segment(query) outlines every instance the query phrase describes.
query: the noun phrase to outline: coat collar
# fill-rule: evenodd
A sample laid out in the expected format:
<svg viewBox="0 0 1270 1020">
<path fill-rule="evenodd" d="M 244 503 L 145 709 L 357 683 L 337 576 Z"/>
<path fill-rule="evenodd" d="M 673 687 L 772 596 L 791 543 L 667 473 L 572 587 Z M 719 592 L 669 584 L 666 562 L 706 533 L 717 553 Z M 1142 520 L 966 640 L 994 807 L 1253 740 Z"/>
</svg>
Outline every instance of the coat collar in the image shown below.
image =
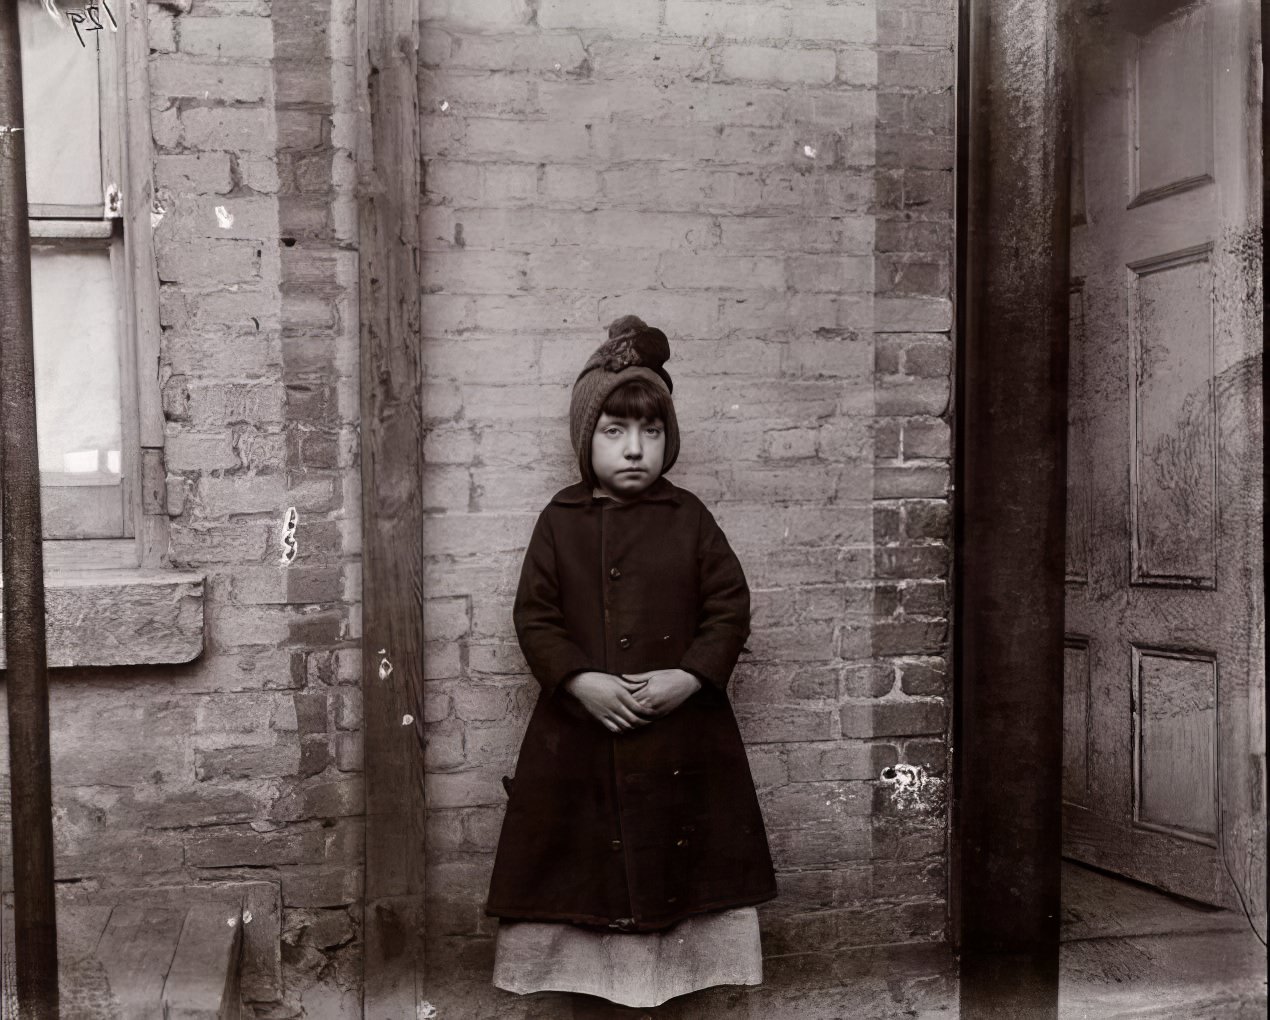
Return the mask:
<svg viewBox="0 0 1270 1020">
<path fill-rule="evenodd" d="M 641 502 L 668 502 L 677 505 L 681 502 L 680 490 L 664 476 L 659 476 L 640 498 L 631 504 Z M 583 506 L 593 503 L 592 487 L 585 482 L 579 481 L 557 492 L 551 502 L 555 504 L 567 506 Z"/>
</svg>

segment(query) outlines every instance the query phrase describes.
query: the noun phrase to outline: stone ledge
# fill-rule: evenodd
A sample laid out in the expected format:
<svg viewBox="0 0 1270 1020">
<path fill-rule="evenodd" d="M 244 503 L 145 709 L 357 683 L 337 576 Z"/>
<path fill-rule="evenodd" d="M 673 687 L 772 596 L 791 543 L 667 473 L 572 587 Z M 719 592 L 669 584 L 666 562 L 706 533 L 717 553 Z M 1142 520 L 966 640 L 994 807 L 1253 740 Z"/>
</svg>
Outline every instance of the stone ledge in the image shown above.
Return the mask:
<svg viewBox="0 0 1270 1020">
<path fill-rule="evenodd" d="M 202 653 L 204 640 L 204 575 L 198 572 L 150 569 L 47 570 L 45 584 L 48 667 L 108 666 L 182 663 L 192 661 Z M 0 610 L 0 669 L 5 665 L 3 615 Z"/>
</svg>

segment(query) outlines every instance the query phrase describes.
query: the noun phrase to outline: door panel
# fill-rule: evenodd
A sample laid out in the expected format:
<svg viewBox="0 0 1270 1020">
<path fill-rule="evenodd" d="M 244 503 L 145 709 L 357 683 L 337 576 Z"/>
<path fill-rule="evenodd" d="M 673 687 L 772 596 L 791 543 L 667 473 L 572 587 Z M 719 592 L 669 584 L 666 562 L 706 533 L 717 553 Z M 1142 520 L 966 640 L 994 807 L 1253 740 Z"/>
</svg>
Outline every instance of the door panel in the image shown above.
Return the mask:
<svg viewBox="0 0 1270 1020">
<path fill-rule="evenodd" d="M 1259 12 L 1253 0 L 1118 0 L 1087 16 L 1077 64 L 1079 206 L 1073 218 L 1068 513 L 1067 649 L 1064 734 L 1064 854 L 1214 905 L 1236 906 L 1241 898 L 1264 915 L 1264 749 L 1252 737 L 1264 697 L 1260 525 L 1261 506 L 1260 117 L 1254 71 Z"/>
</svg>

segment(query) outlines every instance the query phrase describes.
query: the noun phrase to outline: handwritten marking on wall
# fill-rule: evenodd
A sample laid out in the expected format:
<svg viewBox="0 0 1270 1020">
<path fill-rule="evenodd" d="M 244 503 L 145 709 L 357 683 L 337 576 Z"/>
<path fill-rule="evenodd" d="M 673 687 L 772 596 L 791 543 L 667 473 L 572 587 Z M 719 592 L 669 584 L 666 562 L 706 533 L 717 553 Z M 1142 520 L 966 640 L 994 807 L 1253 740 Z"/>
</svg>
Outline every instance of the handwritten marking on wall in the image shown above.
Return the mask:
<svg viewBox="0 0 1270 1020">
<path fill-rule="evenodd" d="M 282 538 L 282 562 L 288 564 L 293 562 L 298 552 L 298 543 L 296 539 L 296 531 L 298 524 L 298 514 L 295 507 L 289 507 L 284 518 L 284 526 Z"/>
<path fill-rule="evenodd" d="M 82 48 L 86 48 L 87 44 L 84 36 L 84 32 L 98 32 L 107 26 L 113 31 L 117 31 L 118 24 L 106 0 L 100 0 L 100 3 L 89 4 L 80 11 L 67 11 L 66 15 L 74 28 L 78 39 Z M 109 25 L 105 25 L 101 20 L 102 10 L 109 20 Z M 80 28 L 87 23 L 88 28 Z"/>
</svg>

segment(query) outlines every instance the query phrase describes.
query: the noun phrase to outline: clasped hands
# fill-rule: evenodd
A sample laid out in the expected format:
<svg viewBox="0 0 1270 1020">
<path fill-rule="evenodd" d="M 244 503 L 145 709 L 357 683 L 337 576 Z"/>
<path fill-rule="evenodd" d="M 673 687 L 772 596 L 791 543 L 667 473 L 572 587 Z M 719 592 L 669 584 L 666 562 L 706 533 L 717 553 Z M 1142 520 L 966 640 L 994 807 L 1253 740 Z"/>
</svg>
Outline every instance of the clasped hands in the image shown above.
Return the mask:
<svg viewBox="0 0 1270 1020">
<path fill-rule="evenodd" d="M 700 688 L 702 683 L 692 674 L 682 669 L 673 668 L 625 675 L 617 675 L 594 671 L 585 671 L 574 675 L 564 682 L 565 689 L 576 698 L 593 717 L 614 733 L 631 731 L 672 712 Z"/>
</svg>

